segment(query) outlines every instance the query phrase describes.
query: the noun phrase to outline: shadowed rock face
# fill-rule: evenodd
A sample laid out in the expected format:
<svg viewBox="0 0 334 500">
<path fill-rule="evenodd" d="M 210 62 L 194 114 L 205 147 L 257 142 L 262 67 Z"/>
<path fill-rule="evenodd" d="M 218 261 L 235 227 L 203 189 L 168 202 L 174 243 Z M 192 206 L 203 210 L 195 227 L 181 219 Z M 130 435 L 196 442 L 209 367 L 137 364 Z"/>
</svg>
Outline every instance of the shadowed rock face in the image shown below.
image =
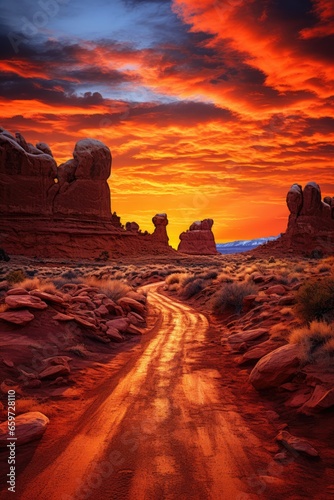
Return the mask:
<svg viewBox="0 0 334 500">
<path fill-rule="evenodd" d="M 30 148 L 21 135 L 18 140 L 7 132 L 0 129 L 0 213 L 23 214 L 50 214 L 52 210 L 48 197 L 48 191 L 54 187 L 57 174 L 57 166 L 53 157 L 34 147 Z"/>
<path fill-rule="evenodd" d="M 180 234 L 180 242 L 178 247 L 178 251 L 188 254 L 199 255 L 208 255 L 217 254 L 216 245 L 213 233 L 211 229 L 213 225 L 214 221 L 211 219 L 206 219 L 202 221 L 195 221 L 190 227 L 187 231 Z"/>
</svg>

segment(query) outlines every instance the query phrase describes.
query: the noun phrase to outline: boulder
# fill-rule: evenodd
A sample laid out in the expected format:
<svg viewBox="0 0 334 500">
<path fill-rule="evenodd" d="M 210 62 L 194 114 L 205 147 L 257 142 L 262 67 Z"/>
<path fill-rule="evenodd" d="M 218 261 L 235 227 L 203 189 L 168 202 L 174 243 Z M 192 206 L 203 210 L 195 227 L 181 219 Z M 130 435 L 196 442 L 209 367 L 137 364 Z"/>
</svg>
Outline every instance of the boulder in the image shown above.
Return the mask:
<svg viewBox="0 0 334 500">
<path fill-rule="evenodd" d="M 284 341 L 280 341 L 270 339 L 250 349 L 243 355 L 242 362 L 247 362 L 256 361 L 273 351 L 285 343 Z"/>
<path fill-rule="evenodd" d="M 212 219 L 205 219 L 201 221 L 195 221 L 190 227 L 187 231 L 180 234 L 180 242 L 178 247 L 178 251 L 182 253 L 197 255 L 214 255 L 218 253 L 216 247 L 214 236 L 212 231 L 213 221 Z"/>
<path fill-rule="evenodd" d="M 44 369 L 39 373 L 39 378 L 43 380 L 44 379 L 54 379 L 58 377 L 59 376 L 69 375 L 70 373 L 70 367 L 66 364 L 55 364 L 57 365 L 49 364 L 51 365 Z"/>
<path fill-rule="evenodd" d="M 28 308 L 37 309 L 45 309 L 48 307 L 46 303 L 41 300 L 40 298 L 29 295 L 7 295 L 5 298 L 5 303 L 12 309 Z"/>
<path fill-rule="evenodd" d="M 39 412 L 29 412 L 16 416 L 15 423 L 15 437 L 18 439 L 15 441 L 16 445 L 21 445 L 35 440 L 41 438 L 45 431 L 47 426 L 49 423 L 49 419 L 43 414 Z M 4 421 L 0 426 L 0 447 L 6 448 L 9 442 L 7 438 L 8 438 L 8 421 Z"/>
<path fill-rule="evenodd" d="M 107 321 L 106 325 L 108 328 L 112 328 L 116 329 L 120 332 L 125 332 L 128 328 L 130 324 L 130 320 L 128 318 L 124 317 L 120 318 L 117 318 Z"/>
<path fill-rule="evenodd" d="M 288 207 L 291 213 L 295 215 L 299 215 L 303 205 L 303 195 L 302 188 L 303 187 L 298 184 L 293 184 L 287 194 L 286 200 L 287 204 Z"/>
<path fill-rule="evenodd" d="M 228 342 L 231 344 L 235 344 L 252 341 L 257 339 L 267 334 L 268 334 L 268 329 L 264 328 L 258 328 L 256 329 L 249 330 L 238 332 L 240 333 L 232 334 L 228 337 Z"/>
<path fill-rule="evenodd" d="M 274 285 L 270 287 L 264 292 L 268 295 L 274 294 L 279 295 L 284 295 L 286 294 L 286 290 L 284 286 L 282 285 Z"/>
<path fill-rule="evenodd" d="M 305 403 L 301 409 L 301 413 L 318 412 L 334 406 L 334 388 L 328 389 L 318 384 L 314 389 L 312 395 Z"/>
<path fill-rule="evenodd" d="M 287 431 L 281 430 L 277 436 L 276 435 L 276 440 L 284 445 L 288 450 L 292 448 L 294 450 L 298 452 L 302 452 L 310 456 L 315 457 L 319 456 L 318 451 L 307 441 L 303 439 L 296 437 L 292 435 Z"/>
<path fill-rule="evenodd" d="M 34 316 L 29 310 L 25 309 L 18 309 L 20 310 L 8 311 L 7 311 L 0 313 L 0 319 L 1 319 L 7 322 L 19 325 L 24 325 L 28 323 L 34 319 Z"/>
<path fill-rule="evenodd" d="M 259 362 L 255 366 L 250 374 L 249 380 L 257 390 L 261 390 L 279 386 L 283 383 L 289 380 L 289 378 L 297 372 L 300 366 L 300 347 L 295 344 L 288 344 L 280 347 L 261 358 Z"/>
<path fill-rule="evenodd" d="M 144 315 L 146 310 L 144 305 L 136 300 L 133 299 L 128 297 L 123 297 L 117 301 L 118 305 L 122 307 L 124 310 L 128 312 L 133 310 L 134 311 L 141 315 Z"/>
<path fill-rule="evenodd" d="M 124 340 L 124 338 L 122 337 L 117 329 L 111 326 L 110 326 L 106 332 L 107 337 L 111 340 L 115 342 L 123 342 Z"/>
<path fill-rule="evenodd" d="M 32 290 L 30 293 L 31 296 L 37 297 L 45 301 L 45 302 L 49 302 L 57 304 L 63 304 L 64 302 L 63 298 L 57 295 L 44 292 L 43 292 L 39 290 Z"/>
</svg>

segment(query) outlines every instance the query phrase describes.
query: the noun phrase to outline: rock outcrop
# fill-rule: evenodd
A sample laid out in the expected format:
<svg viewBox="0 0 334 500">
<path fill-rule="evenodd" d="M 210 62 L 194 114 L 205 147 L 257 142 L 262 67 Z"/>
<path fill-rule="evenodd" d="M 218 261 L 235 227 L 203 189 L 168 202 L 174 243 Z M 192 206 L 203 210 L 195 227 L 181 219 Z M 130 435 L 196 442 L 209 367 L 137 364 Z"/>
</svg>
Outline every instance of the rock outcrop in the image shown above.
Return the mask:
<svg viewBox="0 0 334 500">
<path fill-rule="evenodd" d="M 334 250 L 334 197 L 327 196 L 322 200 L 321 190 L 319 185 L 314 182 L 309 182 L 303 189 L 301 185 L 297 184 L 293 184 L 289 190 L 286 197 L 286 202 L 290 213 L 286 232 L 281 235 L 276 241 L 269 242 L 255 250 L 255 253 L 275 252 L 304 254 L 307 256 L 320 256 L 324 254 L 332 254 Z"/>
<path fill-rule="evenodd" d="M 168 222 L 166 214 L 157 214 L 153 219 L 155 229 L 153 234 L 140 232 L 137 222 L 128 223 L 124 229 L 116 212 L 111 213 L 110 191 L 107 181 L 110 175 L 112 158 L 109 148 L 100 141 L 93 139 L 81 139 L 75 146 L 72 159 L 58 166 L 48 145 L 42 142 L 32 145 L 18 132 L 14 136 L 0 127 L 0 227 L 1 243 L 8 254 L 47 258 L 104 258 L 122 255 L 159 254 L 175 252 L 168 244 L 166 228 Z"/>
<path fill-rule="evenodd" d="M 212 227 L 214 222 L 212 219 L 205 219 L 202 221 L 197 221 L 193 223 L 187 231 L 180 234 L 180 242 L 178 247 L 178 251 L 183 253 L 195 255 L 213 255 L 218 253 L 216 247 L 214 236 L 212 231 Z"/>
</svg>

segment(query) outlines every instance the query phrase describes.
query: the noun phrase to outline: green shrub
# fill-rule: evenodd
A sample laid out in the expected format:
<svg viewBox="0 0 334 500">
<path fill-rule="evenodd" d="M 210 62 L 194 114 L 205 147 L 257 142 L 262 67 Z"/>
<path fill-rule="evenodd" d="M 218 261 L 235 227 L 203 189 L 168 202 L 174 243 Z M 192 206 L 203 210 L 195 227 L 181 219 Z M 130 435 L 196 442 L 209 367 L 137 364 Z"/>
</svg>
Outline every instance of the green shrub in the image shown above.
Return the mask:
<svg viewBox="0 0 334 500">
<path fill-rule="evenodd" d="M 26 278 L 27 277 L 23 270 L 21 269 L 17 270 L 13 270 L 9 271 L 5 277 L 6 280 L 11 284 L 17 284 L 23 282 Z"/>
<path fill-rule="evenodd" d="M 256 286 L 250 283 L 246 282 L 235 282 L 223 284 L 223 287 L 214 294 L 211 300 L 213 312 L 217 314 L 221 313 L 225 311 L 230 311 L 238 314 L 242 311 L 243 299 L 248 295 L 253 294 L 257 292 Z"/>
<path fill-rule="evenodd" d="M 314 280 L 306 282 L 301 286 L 296 295 L 296 300 L 297 300 L 295 308 L 297 314 L 308 323 L 314 320 L 332 321 L 331 320 L 334 316 L 334 279 L 330 278 L 326 278 L 319 281 Z"/>
</svg>

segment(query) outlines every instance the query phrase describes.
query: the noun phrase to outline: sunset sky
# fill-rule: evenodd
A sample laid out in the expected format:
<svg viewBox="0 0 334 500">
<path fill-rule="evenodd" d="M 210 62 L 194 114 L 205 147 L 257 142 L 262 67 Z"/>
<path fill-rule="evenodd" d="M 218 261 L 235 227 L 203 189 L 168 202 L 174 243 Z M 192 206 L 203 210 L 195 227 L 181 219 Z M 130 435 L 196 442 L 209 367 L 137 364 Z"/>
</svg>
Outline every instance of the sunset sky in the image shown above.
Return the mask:
<svg viewBox="0 0 334 500">
<path fill-rule="evenodd" d="M 288 212 L 285 203 L 286 193 L 292 183 L 319 182 L 323 195 L 334 195 L 333 155 L 334 118 L 333 114 L 334 94 L 334 0 L 60 0 L 16 0 L 2 4 L 0 28 L 0 125 L 11 132 L 20 131 L 29 142 L 48 142 L 59 164 L 71 157 L 75 142 L 84 137 L 99 139 L 109 146 L 113 155 L 112 175 L 109 181 L 113 208 L 121 217 L 122 222 L 137 221 L 142 229 L 153 232 L 152 217 L 159 212 L 167 212 L 169 220 L 168 232 L 173 246 L 178 244 L 178 235 L 194 221 L 208 217 L 213 218 L 216 242 L 276 235 L 285 230 Z"/>
</svg>

